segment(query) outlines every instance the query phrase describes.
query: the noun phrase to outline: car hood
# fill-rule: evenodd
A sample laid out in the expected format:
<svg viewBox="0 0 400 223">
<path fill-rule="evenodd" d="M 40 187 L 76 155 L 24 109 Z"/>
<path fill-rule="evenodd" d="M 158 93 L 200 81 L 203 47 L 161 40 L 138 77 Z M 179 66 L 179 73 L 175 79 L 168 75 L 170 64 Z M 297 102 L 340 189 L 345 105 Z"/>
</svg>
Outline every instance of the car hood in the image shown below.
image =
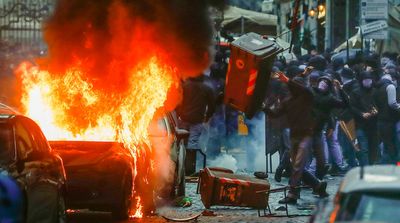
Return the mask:
<svg viewBox="0 0 400 223">
<path fill-rule="evenodd" d="M 53 150 L 60 155 L 63 161 L 65 167 L 72 167 L 90 165 L 94 165 L 118 153 L 123 152 L 122 147 L 116 142 L 110 142 L 78 141 L 49 141 L 50 144 Z"/>
</svg>

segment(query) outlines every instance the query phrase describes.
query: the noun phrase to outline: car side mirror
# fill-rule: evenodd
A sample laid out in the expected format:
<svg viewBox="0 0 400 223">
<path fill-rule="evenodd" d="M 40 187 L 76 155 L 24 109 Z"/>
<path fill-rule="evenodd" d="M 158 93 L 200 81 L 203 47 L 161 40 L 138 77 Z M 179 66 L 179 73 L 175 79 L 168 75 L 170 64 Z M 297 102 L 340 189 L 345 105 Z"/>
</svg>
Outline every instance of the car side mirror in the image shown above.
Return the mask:
<svg viewBox="0 0 400 223">
<path fill-rule="evenodd" d="M 181 129 L 176 127 L 175 130 L 176 136 L 178 140 L 179 141 L 188 139 L 190 134 L 189 131 L 185 130 L 186 129 Z"/>
</svg>

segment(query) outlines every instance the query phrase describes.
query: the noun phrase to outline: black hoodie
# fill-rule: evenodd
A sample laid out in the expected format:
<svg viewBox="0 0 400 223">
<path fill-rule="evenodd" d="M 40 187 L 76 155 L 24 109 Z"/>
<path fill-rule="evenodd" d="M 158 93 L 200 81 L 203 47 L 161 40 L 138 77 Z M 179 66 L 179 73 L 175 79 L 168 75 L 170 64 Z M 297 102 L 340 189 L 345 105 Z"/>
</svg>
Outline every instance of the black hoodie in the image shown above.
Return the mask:
<svg viewBox="0 0 400 223">
<path fill-rule="evenodd" d="M 314 119 L 312 115 L 313 101 L 313 95 L 311 90 L 305 86 L 304 80 L 298 76 L 293 79 L 289 80 L 288 84 L 288 88 L 291 96 L 282 102 L 281 106 L 279 108 L 272 110 L 268 108 L 266 110 L 267 114 L 273 117 L 278 117 L 286 114 L 288 123 L 291 131 L 291 136 L 295 137 L 299 137 L 310 136 L 313 134 L 315 125 Z"/>
<path fill-rule="evenodd" d="M 332 127 L 332 110 L 336 108 L 345 108 L 348 104 L 348 97 L 343 90 L 339 90 L 339 97 L 336 97 L 333 91 L 333 83 L 332 79 L 328 76 L 324 76 L 319 79 L 319 81 L 324 80 L 328 81 L 329 89 L 327 92 L 322 92 L 315 88 L 313 89 L 314 99 L 313 114 L 316 122 L 315 131 L 322 131 L 322 130 L 326 124 Z"/>
<path fill-rule="evenodd" d="M 362 82 L 350 93 L 350 106 L 355 122 L 357 128 L 375 128 L 376 124 L 377 118 L 376 116 L 366 119 L 363 117 L 363 113 L 369 113 L 376 108 L 374 100 L 375 89 L 371 85 L 371 88 L 367 88 L 363 87 Z M 360 82 L 361 82 L 365 79 L 374 79 L 374 77 L 371 73 L 367 72 L 362 72 L 360 75 Z"/>
<path fill-rule="evenodd" d="M 377 84 L 376 87 L 377 88 L 375 92 L 374 93 L 374 102 L 377 107 L 378 113 L 378 121 L 383 122 L 395 122 L 398 120 L 398 116 L 400 112 L 400 106 L 399 104 L 393 105 L 392 106 L 388 104 L 388 97 L 387 88 L 389 85 L 393 85 L 393 82 L 390 80 L 382 78 Z"/>
<path fill-rule="evenodd" d="M 182 120 L 189 123 L 194 124 L 202 123 L 210 118 L 213 114 L 215 110 L 215 103 L 214 93 L 212 89 L 204 83 L 204 75 L 196 78 L 191 78 L 187 80 L 183 83 L 183 98 L 182 102 L 177 109 L 177 113 Z"/>
</svg>

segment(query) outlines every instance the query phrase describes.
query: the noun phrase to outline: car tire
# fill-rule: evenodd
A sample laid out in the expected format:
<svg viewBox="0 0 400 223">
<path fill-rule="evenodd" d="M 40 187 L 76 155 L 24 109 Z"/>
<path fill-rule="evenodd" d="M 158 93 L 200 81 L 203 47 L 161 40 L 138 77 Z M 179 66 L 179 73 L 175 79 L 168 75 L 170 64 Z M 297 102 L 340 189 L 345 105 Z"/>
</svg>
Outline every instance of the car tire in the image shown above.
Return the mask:
<svg viewBox="0 0 400 223">
<path fill-rule="evenodd" d="M 179 180 L 176 180 L 177 184 L 176 187 L 177 189 L 176 194 L 178 197 L 181 196 L 185 196 L 185 165 L 186 149 L 183 143 L 184 142 L 181 142 L 179 148 L 178 158 L 177 167 L 176 173 Z"/>
<path fill-rule="evenodd" d="M 60 193 L 58 200 L 58 209 L 57 207 L 58 213 L 58 223 L 66 223 L 67 221 L 67 214 L 66 203 L 64 194 Z"/>
<path fill-rule="evenodd" d="M 123 181 L 124 183 L 122 188 L 121 189 L 122 192 L 120 196 L 120 200 L 118 205 L 117 206 L 112 212 L 112 218 L 115 220 L 125 220 L 129 218 L 131 210 L 132 200 L 132 177 L 128 174 L 126 174 L 124 178 L 125 180 Z"/>
</svg>

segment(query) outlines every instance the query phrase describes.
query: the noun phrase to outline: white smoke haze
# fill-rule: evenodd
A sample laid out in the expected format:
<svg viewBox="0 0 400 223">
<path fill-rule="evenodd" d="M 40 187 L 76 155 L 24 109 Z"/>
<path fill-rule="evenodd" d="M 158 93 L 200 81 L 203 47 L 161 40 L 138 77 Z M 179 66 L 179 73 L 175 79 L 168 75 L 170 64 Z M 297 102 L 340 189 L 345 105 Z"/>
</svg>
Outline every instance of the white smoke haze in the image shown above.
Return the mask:
<svg viewBox="0 0 400 223">
<path fill-rule="evenodd" d="M 151 122 L 149 128 L 148 128 L 151 144 L 155 154 L 154 163 L 156 178 L 156 182 L 157 188 L 161 189 L 168 185 L 171 185 L 174 179 L 175 169 L 175 163 L 171 159 L 171 155 L 172 135 L 169 135 L 165 127 L 162 123 L 163 119 L 156 119 Z"/>
<path fill-rule="evenodd" d="M 266 171 L 265 139 L 265 114 L 261 112 L 254 117 L 254 118 L 250 120 L 246 120 L 249 130 L 250 134 L 247 136 L 241 136 L 236 134 L 230 137 L 230 139 L 226 139 L 226 141 L 230 140 L 234 141 L 234 148 L 225 148 L 219 156 L 215 157 L 208 157 L 207 166 L 228 168 L 236 172 L 243 172 Z M 206 147 L 209 136 L 203 137 L 209 133 L 205 133 L 201 138 L 201 144 Z M 225 122 L 223 119 L 218 121 Z M 208 148 L 203 148 L 204 151 Z M 198 162 L 198 167 L 200 167 Z"/>
<path fill-rule="evenodd" d="M 221 167 L 229 169 L 235 172 L 238 170 L 237 163 L 237 161 L 232 155 L 228 154 L 221 154 L 214 159 L 209 161 L 207 165 L 211 167 Z"/>
</svg>

